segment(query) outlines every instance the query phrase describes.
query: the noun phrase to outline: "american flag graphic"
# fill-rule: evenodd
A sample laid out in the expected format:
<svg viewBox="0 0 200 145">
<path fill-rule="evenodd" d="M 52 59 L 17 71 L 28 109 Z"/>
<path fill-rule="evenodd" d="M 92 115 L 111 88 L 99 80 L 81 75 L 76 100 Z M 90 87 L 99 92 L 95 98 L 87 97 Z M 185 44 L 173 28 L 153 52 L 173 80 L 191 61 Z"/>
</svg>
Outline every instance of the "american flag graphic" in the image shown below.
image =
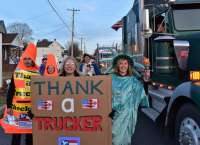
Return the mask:
<svg viewBox="0 0 200 145">
<path fill-rule="evenodd" d="M 98 107 L 98 99 L 83 99 L 82 102 L 82 108 L 85 109 L 91 109 L 89 108 L 93 109 L 97 109 Z"/>
<path fill-rule="evenodd" d="M 80 138 L 78 137 L 59 137 L 58 142 L 60 143 L 57 145 L 80 145 Z"/>
<path fill-rule="evenodd" d="M 40 110 L 46 110 L 51 111 L 52 109 L 52 101 L 50 100 L 39 100 L 37 103 L 37 109 Z"/>
</svg>

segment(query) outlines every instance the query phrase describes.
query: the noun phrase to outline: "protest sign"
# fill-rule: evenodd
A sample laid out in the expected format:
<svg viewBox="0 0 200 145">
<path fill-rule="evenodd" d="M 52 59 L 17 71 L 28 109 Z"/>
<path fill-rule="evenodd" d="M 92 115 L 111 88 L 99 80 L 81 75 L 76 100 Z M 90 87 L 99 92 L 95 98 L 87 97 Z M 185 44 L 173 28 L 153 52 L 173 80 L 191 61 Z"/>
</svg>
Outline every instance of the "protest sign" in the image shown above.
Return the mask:
<svg viewBox="0 0 200 145">
<path fill-rule="evenodd" d="M 51 145 L 112 145 L 111 123 L 111 119 L 107 116 L 111 111 L 111 76 L 96 76 L 94 77 L 57 77 L 53 78 L 47 77 L 33 77 L 31 85 L 32 93 L 32 110 L 34 115 L 33 124 L 33 141 L 34 145 L 42 145 L 46 144 Z"/>
</svg>

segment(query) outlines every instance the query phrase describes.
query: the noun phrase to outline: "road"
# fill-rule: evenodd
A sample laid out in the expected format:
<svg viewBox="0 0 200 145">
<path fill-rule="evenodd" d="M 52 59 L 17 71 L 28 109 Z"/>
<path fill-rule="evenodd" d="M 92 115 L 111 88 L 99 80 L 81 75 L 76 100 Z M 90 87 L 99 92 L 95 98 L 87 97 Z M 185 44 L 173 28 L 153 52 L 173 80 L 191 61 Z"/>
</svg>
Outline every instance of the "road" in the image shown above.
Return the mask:
<svg viewBox="0 0 200 145">
<path fill-rule="evenodd" d="M 156 126 L 153 122 L 142 113 L 140 112 L 138 117 L 138 121 L 135 132 L 133 139 L 133 145 L 174 145 L 174 143 L 165 137 L 163 131 Z M 11 136 L 3 134 L 2 129 L 0 129 L 0 145 L 10 145 Z"/>
<path fill-rule="evenodd" d="M 10 145 L 11 136 L 9 135 L 5 135 L 3 132 L 2 128 L 0 126 L 0 145 Z"/>
<path fill-rule="evenodd" d="M 138 121 L 136 127 L 135 133 L 132 140 L 133 140 L 133 145 L 175 145 L 175 143 L 165 135 L 164 136 L 164 131 L 157 126 L 154 122 L 147 117 L 141 112 L 139 112 L 138 119 Z"/>
</svg>

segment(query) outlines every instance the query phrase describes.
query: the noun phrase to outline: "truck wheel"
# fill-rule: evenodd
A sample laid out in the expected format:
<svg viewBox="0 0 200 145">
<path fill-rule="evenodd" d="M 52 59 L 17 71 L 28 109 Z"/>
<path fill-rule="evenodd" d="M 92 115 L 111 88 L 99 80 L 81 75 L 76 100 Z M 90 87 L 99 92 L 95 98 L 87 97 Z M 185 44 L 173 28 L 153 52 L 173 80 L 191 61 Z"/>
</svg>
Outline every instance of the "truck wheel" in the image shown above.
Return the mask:
<svg viewBox="0 0 200 145">
<path fill-rule="evenodd" d="M 175 126 L 175 136 L 177 144 L 178 145 L 200 145 L 200 114 L 199 110 L 193 105 L 188 103 L 184 105 L 183 105 L 178 112 L 176 119 Z"/>
</svg>

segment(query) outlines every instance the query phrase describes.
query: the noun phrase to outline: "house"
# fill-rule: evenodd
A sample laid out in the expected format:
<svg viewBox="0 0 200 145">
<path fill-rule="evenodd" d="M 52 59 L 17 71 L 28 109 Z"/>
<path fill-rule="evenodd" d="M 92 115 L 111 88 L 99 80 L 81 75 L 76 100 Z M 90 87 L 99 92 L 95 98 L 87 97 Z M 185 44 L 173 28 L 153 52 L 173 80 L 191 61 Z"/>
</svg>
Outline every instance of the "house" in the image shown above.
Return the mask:
<svg viewBox="0 0 200 145">
<path fill-rule="evenodd" d="M 20 54 L 20 48 L 17 46 L 19 45 L 17 40 L 16 39 L 16 38 L 18 34 L 16 33 L 10 33 L 8 34 L 2 34 L 3 50 L 2 52 L 4 57 L 3 58 L 3 63 L 10 64 L 17 64 L 19 60 Z"/>
<path fill-rule="evenodd" d="M 48 39 L 45 39 L 41 40 L 40 42 L 40 39 L 37 43 L 37 53 L 36 64 L 40 65 L 41 63 L 42 58 L 51 53 L 52 54 L 54 54 L 56 58 L 58 64 L 59 63 L 62 61 L 62 60 L 64 52 L 64 49 L 60 43 L 55 39 L 52 41 L 46 40 Z"/>
<path fill-rule="evenodd" d="M 9 74 L 12 74 L 15 69 L 18 62 L 21 54 L 21 50 L 19 41 L 17 39 L 17 33 L 7 33 L 7 31 L 3 20 L 0 20 L 0 32 L 2 35 L 2 59 L 3 63 L 2 67 L 3 73 L 3 79 L 7 79 L 11 77 L 10 76 Z"/>
<path fill-rule="evenodd" d="M 5 33 L 3 34 L 7 33 L 5 25 L 3 20 L 0 20 L 0 33 Z"/>
</svg>

